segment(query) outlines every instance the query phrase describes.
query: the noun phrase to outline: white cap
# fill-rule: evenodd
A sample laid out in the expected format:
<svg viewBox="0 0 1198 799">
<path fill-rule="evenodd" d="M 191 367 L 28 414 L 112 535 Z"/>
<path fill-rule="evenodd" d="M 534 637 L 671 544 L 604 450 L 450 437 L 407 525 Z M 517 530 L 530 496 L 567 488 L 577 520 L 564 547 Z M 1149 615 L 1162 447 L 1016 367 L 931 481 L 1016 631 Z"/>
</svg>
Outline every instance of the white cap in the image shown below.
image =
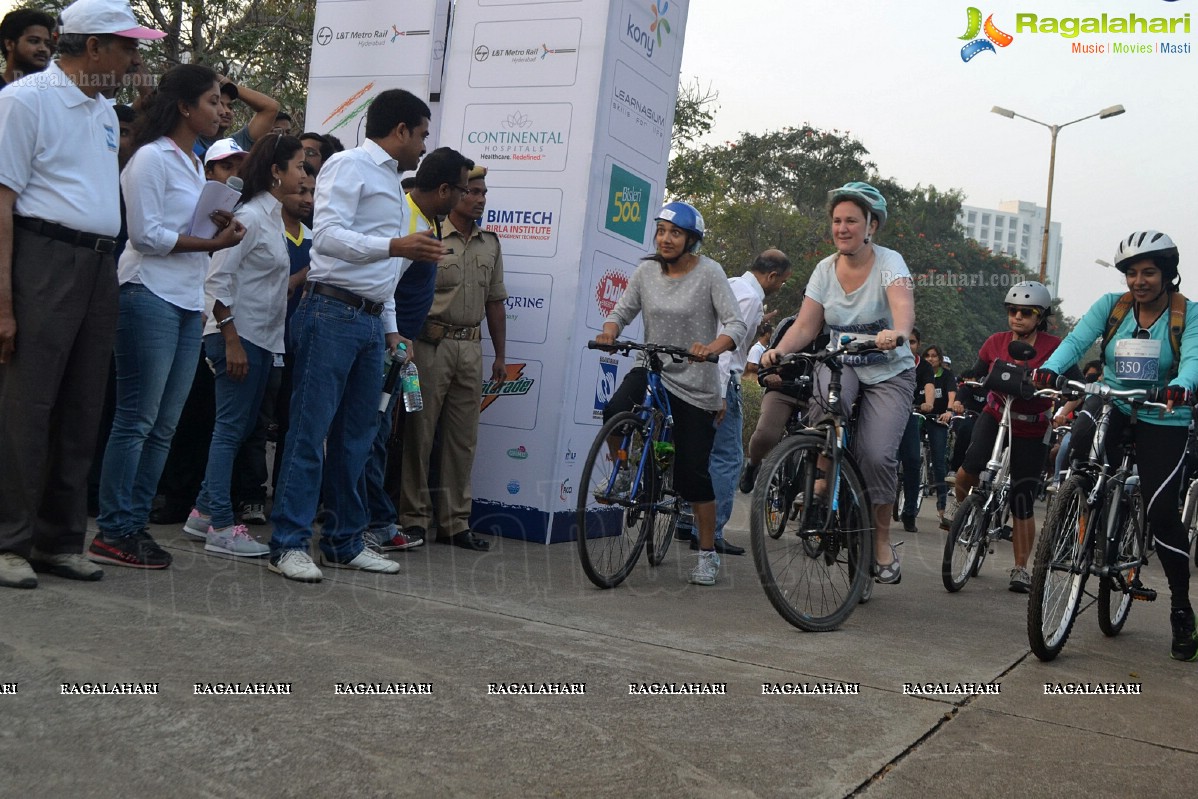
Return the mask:
<svg viewBox="0 0 1198 799">
<path fill-rule="evenodd" d="M 205 166 L 213 162 L 225 159 L 235 155 L 247 155 L 247 153 L 233 138 L 225 138 L 219 140 L 212 144 L 206 152 L 204 162 Z"/>
<path fill-rule="evenodd" d="M 59 32 L 65 34 L 82 34 L 89 35 L 112 34 L 130 38 L 154 40 L 164 38 L 166 33 L 139 26 L 127 0 L 78 0 L 61 11 Z"/>
</svg>

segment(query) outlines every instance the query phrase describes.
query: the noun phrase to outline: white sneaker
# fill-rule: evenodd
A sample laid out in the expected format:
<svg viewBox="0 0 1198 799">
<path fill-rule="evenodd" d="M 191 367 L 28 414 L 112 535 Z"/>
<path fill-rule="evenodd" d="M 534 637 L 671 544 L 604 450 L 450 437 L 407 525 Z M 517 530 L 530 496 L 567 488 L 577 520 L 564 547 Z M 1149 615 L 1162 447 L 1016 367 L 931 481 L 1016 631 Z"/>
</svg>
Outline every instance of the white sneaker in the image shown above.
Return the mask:
<svg viewBox="0 0 1198 799">
<path fill-rule="evenodd" d="M 321 554 L 321 565 L 333 568 L 357 570 L 378 573 L 395 574 L 401 572 L 399 564 L 368 548 L 364 548 L 361 552 L 350 561 L 344 563 L 334 561 Z"/>
<path fill-rule="evenodd" d="M 303 582 L 320 582 L 323 576 L 321 571 L 313 562 L 307 552 L 297 549 L 285 550 L 277 559 L 272 559 L 268 565 L 270 571 L 280 574 L 288 579 Z"/>
<path fill-rule="evenodd" d="M 206 538 L 205 551 L 241 557 L 262 557 L 270 554 L 270 547 L 249 536 L 247 527 L 243 525 L 235 525 L 230 527 L 219 529 L 209 528 Z"/>
<path fill-rule="evenodd" d="M 941 529 L 947 530 L 951 528 L 951 524 L 959 509 L 960 503 L 956 498 L 954 493 L 950 491 L 947 498 L 946 507 L 941 518 L 940 523 Z"/>
<path fill-rule="evenodd" d="M 1 552 L 0 557 L 0 586 L 19 588 L 37 588 L 38 579 L 29 562 L 21 556 L 12 552 Z"/>
<path fill-rule="evenodd" d="M 186 536 L 202 540 L 207 540 L 209 530 L 211 529 L 211 516 L 209 515 L 200 513 L 197 509 L 193 508 L 190 512 L 183 526 L 182 531 Z"/>
<path fill-rule="evenodd" d="M 698 560 L 689 577 L 689 582 L 693 584 L 710 586 L 715 584 L 720 566 L 720 557 L 716 551 L 699 551 Z"/>
<path fill-rule="evenodd" d="M 103 570 L 81 554 L 54 554 L 44 553 L 34 548 L 28 561 L 35 571 L 52 573 L 65 578 L 86 581 L 95 581 L 103 578 Z"/>
</svg>

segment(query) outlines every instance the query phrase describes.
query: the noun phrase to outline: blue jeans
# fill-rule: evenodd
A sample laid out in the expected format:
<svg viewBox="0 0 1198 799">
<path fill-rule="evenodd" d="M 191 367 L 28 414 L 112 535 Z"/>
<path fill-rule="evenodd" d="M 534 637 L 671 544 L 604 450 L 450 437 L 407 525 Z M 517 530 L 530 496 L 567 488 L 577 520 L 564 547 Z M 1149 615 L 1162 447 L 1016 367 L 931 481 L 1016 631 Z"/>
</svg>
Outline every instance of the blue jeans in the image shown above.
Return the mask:
<svg viewBox="0 0 1198 799">
<path fill-rule="evenodd" d="M 384 334 L 382 320 L 329 297 L 315 295 L 304 298 L 292 318 L 290 342 L 295 358 L 289 426 L 272 517 L 274 531 L 270 546 L 275 557 L 288 549 L 307 550 L 321 492 L 323 474 L 327 473 L 325 503 L 326 516 L 320 547 L 325 556 L 337 561 L 349 561 L 361 553 L 367 516 L 360 480 L 378 429 L 378 404 L 383 382 Z"/>
<path fill-rule="evenodd" d="M 937 494 L 937 510 L 944 510 L 946 506 L 947 494 L 947 485 L 945 481 L 947 465 L 946 457 L 948 428 L 940 424 L 927 423 L 927 431 L 932 462 L 932 472 Z"/>
<path fill-rule="evenodd" d="M 743 458 L 742 428 L 743 424 L 743 413 L 741 391 L 737 375 L 733 374 L 727 387 L 726 398 L 726 411 L 722 422 L 717 426 L 709 460 L 709 472 L 716 499 L 716 539 L 724 538 L 724 528 L 731 516 Z"/>
<path fill-rule="evenodd" d="M 909 414 L 898 452 L 898 459 L 903 471 L 903 506 L 900 511 L 900 515 L 914 516 L 920 483 L 921 448 L 920 431 L 920 417 L 914 414 Z"/>
<path fill-rule="evenodd" d="M 372 443 L 370 454 L 361 479 L 360 490 L 365 498 L 368 519 L 367 526 L 368 530 L 388 530 L 396 525 L 398 514 L 393 502 L 385 487 L 385 481 L 388 459 L 388 447 L 396 405 L 402 395 L 398 382 L 386 411 L 377 414 L 378 422 L 377 431 Z"/>
<path fill-rule="evenodd" d="M 184 310 L 158 297 L 141 284 L 127 283 L 120 288 L 120 307 L 115 350 L 116 366 L 116 408 L 111 432 L 105 452 L 101 475 L 98 525 L 105 537 L 123 537 L 136 533 L 147 527 L 150 508 L 195 371 L 201 342 L 202 320 L 200 312 Z"/>
<path fill-rule="evenodd" d="M 197 510 L 212 517 L 211 525 L 215 530 L 233 526 L 235 520 L 230 496 L 233 467 L 239 448 L 255 427 L 265 390 L 271 374 L 273 353 L 240 338 L 248 363 L 248 373 L 242 381 L 231 380 L 226 373 L 226 344 L 222 333 L 213 333 L 204 337 L 204 350 L 215 374 L 216 420 L 208 456 L 205 479 L 195 503 Z"/>
</svg>

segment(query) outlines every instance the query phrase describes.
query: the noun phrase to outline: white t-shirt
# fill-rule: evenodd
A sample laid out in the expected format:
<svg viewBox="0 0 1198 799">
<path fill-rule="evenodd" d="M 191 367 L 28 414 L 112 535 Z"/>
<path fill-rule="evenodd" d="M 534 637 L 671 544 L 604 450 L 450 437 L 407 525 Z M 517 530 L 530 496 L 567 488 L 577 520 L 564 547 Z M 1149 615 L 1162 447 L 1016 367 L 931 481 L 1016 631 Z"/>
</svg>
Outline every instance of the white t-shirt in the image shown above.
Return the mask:
<svg viewBox="0 0 1198 799">
<path fill-rule="evenodd" d="M 900 253 L 874 244 L 875 257 L 870 274 L 862 286 L 849 294 L 845 293 L 834 271 L 838 254 L 829 255 L 817 265 L 807 285 L 806 296 L 823 305 L 825 326 L 824 331 L 830 335 L 829 349 L 839 347 L 841 335 L 849 335 L 855 340 L 871 339 L 883 329 L 893 329 L 894 322 L 886 291 L 893 282 L 912 278 Z M 844 357 L 845 365 L 853 366 L 859 379 L 866 384 L 879 383 L 915 366 L 915 361 L 907 343 L 890 352 Z"/>
<path fill-rule="evenodd" d="M 750 348 L 746 361 L 747 364 L 760 365 L 760 360 L 767 348 L 767 347 L 758 341 Z"/>
</svg>

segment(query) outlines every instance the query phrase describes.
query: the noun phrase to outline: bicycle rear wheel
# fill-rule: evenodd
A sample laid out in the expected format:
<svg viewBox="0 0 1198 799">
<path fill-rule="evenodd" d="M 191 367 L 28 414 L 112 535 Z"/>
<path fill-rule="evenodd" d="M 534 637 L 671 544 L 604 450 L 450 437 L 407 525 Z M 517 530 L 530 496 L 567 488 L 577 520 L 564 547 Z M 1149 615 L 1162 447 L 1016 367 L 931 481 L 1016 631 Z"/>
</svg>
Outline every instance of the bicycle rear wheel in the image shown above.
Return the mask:
<svg viewBox="0 0 1198 799">
<path fill-rule="evenodd" d="M 1109 487 L 1104 508 L 1104 517 L 1111 513 L 1115 515 L 1114 523 L 1116 527 L 1115 542 L 1107 561 L 1113 572 L 1118 572 L 1119 578 L 1112 574 L 1102 578 L 1098 591 L 1099 627 L 1107 637 L 1116 636 L 1124 626 L 1134 600 L 1128 590 L 1138 578 L 1144 555 L 1144 543 L 1141 530 L 1138 492 L 1131 500 L 1112 482 Z M 1099 533 L 1105 535 L 1107 528 L 1105 517 L 1096 529 Z"/>
<path fill-rule="evenodd" d="M 601 588 L 613 588 L 627 577 L 639 557 L 652 522 L 656 472 L 650 456 L 643 457 L 650 447 L 645 423 L 633 412 L 624 412 L 614 416 L 601 428 L 592 445 L 582 474 L 577 507 L 577 541 L 580 560 L 585 573 L 594 584 Z M 614 452 L 608 439 L 620 441 Z"/>
<path fill-rule="evenodd" d="M 750 532 L 754 562 L 765 593 L 777 612 L 792 625 L 808 631 L 829 631 L 841 625 L 857 605 L 868 580 L 873 546 L 872 509 L 857 468 L 846 452 L 842 464 L 838 508 L 834 513 L 827 500 L 810 500 L 824 443 L 823 437 L 798 435 L 783 441 L 763 462 L 753 494 Z M 769 527 L 769 519 L 778 517 L 773 505 L 784 502 L 787 512 L 779 527 Z"/>
<path fill-rule="evenodd" d="M 942 563 L 942 581 L 947 591 L 952 592 L 959 591 L 975 573 L 980 558 L 984 556 L 983 550 L 988 546 L 985 534 L 988 519 L 984 509 L 985 499 L 979 494 L 974 493 L 968 496 L 961 505 L 953 520 L 945 542 Z"/>
<path fill-rule="evenodd" d="M 1093 534 L 1090 528 L 1090 513 L 1086 505 L 1087 485 L 1080 476 L 1074 476 L 1061 485 L 1054 500 L 1043 530 L 1037 543 L 1028 608 L 1028 634 L 1030 647 L 1041 661 L 1050 661 L 1058 655 L 1066 642 L 1076 618 L 1085 582 L 1088 575 L 1088 555 Z"/>
</svg>

